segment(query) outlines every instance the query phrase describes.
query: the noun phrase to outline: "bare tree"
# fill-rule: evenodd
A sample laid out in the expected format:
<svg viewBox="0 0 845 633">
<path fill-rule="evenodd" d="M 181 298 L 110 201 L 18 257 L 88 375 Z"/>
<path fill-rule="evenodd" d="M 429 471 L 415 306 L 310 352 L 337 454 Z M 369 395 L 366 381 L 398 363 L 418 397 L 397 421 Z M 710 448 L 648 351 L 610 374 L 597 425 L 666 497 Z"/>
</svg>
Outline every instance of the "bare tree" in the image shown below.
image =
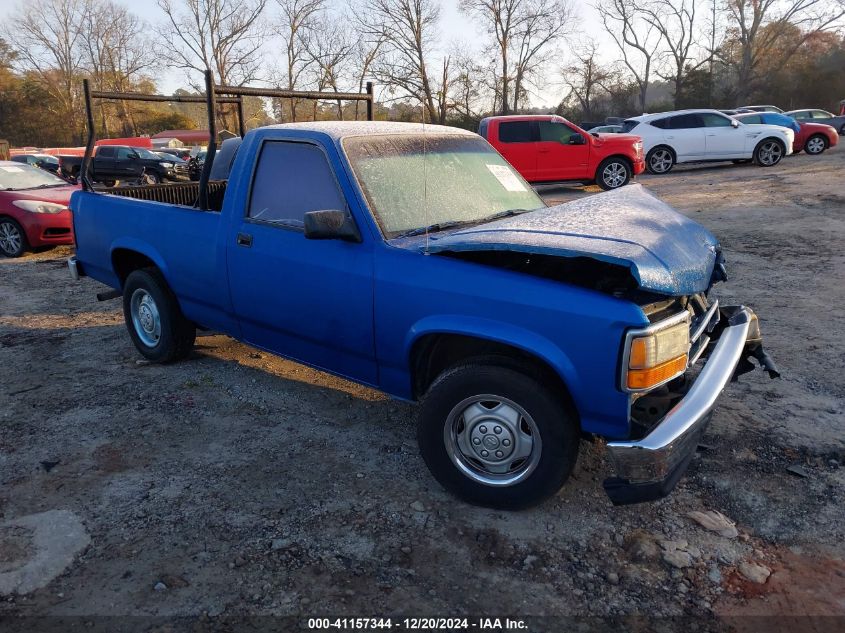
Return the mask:
<svg viewBox="0 0 845 633">
<path fill-rule="evenodd" d="M 642 6 L 644 20 L 656 30 L 662 40 L 665 55 L 668 59 L 665 67 L 669 72 L 661 72 L 658 68 L 657 73 L 661 78 L 672 82 L 674 89 L 673 93 L 674 105 L 677 109 L 683 94 L 683 84 L 686 73 L 695 70 L 708 62 L 708 58 L 697 59 L 695 54 L 698 50 L 701 35 L 700 26 L 696 19 L 697 0 L 655 0 Z"/>
<path fill-rule="evenodd" d="M 100 89 L 119 92 L 131 91 L 145 72 L 152 69 L 156 60 L 145 34 L 145 26 L 139 18 L 111 0 L 87 0 L 87 11 L 82 27 L 83 34 L 82 43 L 86 58 L 85 65 L 95 85 Z M 138 135 L 132 111 L 127 108 L 125 100 L 117 103 L 123 135 Z M 106 114 L 106 102 L 99 103 L 104 132 L 109 136 L 109 126 Z"/>
<path fill-rule="evenodd" d="M 596 8 L 606 29 L 616 44 L 622 56 L 622 61 L 631 73 L 639 89 L 639 106 L 642 111 L 646 111 L 647 94 L 656 54 L 661 39 L 656 28 L 645 19 L 646 15 L 637 0 L 603 0 Z"/>
<path fill-rule="evenodd" d="M 286 55 L 285 76 L 276 79 L 276 83 L 290 90 L 300 89 L 304 75 L 315 63 L 314 56 L 310 55 L 306 47 L 306 41 L 312 36 L 308 33 L 315 28 L 320 18 L 324 15 L 326 8 L 326 0 L 276 0 L 281 10 L 281 18 L 277 26 L 277 30 L 282 40 Z M 298 101 L 292 98 L 289 102 L 291 120 L 296 121 Z M 284 118 L 284 108 L 280 106 L 280 112 Z"/>
<path fill-rule="evenodd" d="M 242 85 L 256 78 L 260 68 L 259 50 L 263 43 L 266 33 L 260 20 L 266 5 L 266 0 L 158 0 L 158 5 L 167 18 L 167 22 L 160 30 L 161 35 L 175 44 L 176 59 L 171 65 L 189 71 L 203 72 L 208 69 L 214 71 L 217 79 L 225 84 Z"/>
<path fill-rule="evenodd" d="M 484 30 L 492 39 L 491 46 L 495 51 L 499 62 L 500 74 L 499 78 L 501 111 L 505 114 L 518 108 L 520 100 L 525 96 L 525 85 L 534 73 L 545 65 L 555 42 L 565 35 L 572 17 L 572 10 L 568 0 L 460 0 L 460 8 L 465 14 L 477 16 L 480 20 Z"/>
<path fill-rule="evenodd" d="M 602 65 L 598 57 L 598 45 L 596 41 L 591 39 L 581 44 L 577 49 L 573 51 L 574 61 L 563 69 L 564 84 L 569 88 L 569 93 L 565 100 L 575 99 L 580 107 L 583 117 L 589 120 L 593 118 L 595 113 L 595 103 L 599 93 L 606 90 L 606 84 L 615 77 L 616 73 L 612 68 Z"/>
<path fill-rule="evenodd" d="M 316 87 L 320 91 L 330 89 L 336 92 L 341 91 L 341 84 L 347 80 L 350 69 L 351 56 L 356 48 L 346 20 L 338 16 L 326 15 L 321 21 L 318 28 L 309 29 L 304 38 L 303 44 L 308 57 L 313 61 Z M 343 105 L 342 101 L 336 101 L 338 119 L 343 119 Z M 318 103 L 314 100 L 313 105 L 315 119 Z"/>
<path fill-rule="evenodd" d="M 383 32 L 370 33 L 368 37 L 359 37 L 352 54 L 353 73 L 357 81 L 357 92 L 363 92 L 366 83 L 370 78 L 374 68 L 378 63 L 383 52 L 385 41 Z M 354 101 L 354 116 L 357 121 L 359 117 L 360 101 Z M 348 20 L 352 23 L 352 17 L 348 16 Z"/>
<path fill-rule="evenodd" d="M 736 96 L 739 101 L 745 101 L 752 91 L 757 81 L 756 72 L 761 60 L 780 47 L 782 36 L 790 27 L 798 27 L 802 32 L 802 37 L 789 41 L 788 50 L 779 50 L 778 53 L 785 62 L 795 53 L 806 40 L 814 34 L 834 27 L 845 14 L 845 3 L 839 0 L 726 0 L 726 10 L 731 22 L 730 28 L 736 28 L 739 48 L 738 55 L 734 58 L 725 60 L 736 69 Z"/>
<path fill-rule="evenodd" d="M 449 59 L 444 59 L 439 77 L 430 75 L 430 71 L 437 35 L 437 29 L 440 16 L 440 6 L 437 0 L 364 0 L 359 11 L 359 25 L 365 36 L 371 41 L 379 40 L 383 42 L 383 52 L 374 68 L 375 75 L 382 81 L 391 85 L 421 103 L 429 121 L 445 123 L 448 106 L 447 95 L 449 78 Z"/>
<path fill-rule="evenodd" d="M 554 53 L 554 44 L 569 32 L 573 15 L 572 5 L 566 0 L 528 0 L 523 5 L 521 26 L 517 29 L 515 38 L 514 87 L 512 101 L 512 111 L 518 111 L 520 102 L 527 94 L 526 84 L 533 81 L 534 77 L 545 67 Z"/>
<path fill-rule="evenodd" d="M 83 54 L 81 45 L 82 26 L 88 5 L 77 0 L 33 0 L 24 4 L 11 16 L 6 29 L 6 38 L 18 52 L 17 65 L 26 71 L 34 73 L 53 100 L 51 107 L 55 116 L 61 117 L 74 132 L 75 138 L 82 140 L 82 119 L 78 105 L 79 97 L 79 81 L 83 68 Z"/>
</svg>

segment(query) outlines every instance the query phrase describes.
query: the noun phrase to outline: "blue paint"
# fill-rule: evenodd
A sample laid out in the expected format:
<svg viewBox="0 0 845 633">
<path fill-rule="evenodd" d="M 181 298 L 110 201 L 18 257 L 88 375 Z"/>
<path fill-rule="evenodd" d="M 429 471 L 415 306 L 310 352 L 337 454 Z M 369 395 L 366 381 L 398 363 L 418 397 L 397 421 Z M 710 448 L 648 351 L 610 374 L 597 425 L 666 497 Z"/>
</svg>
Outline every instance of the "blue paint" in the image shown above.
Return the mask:
<svg viewBox="0 0 845 633">
<path fill-rule="evenodd" d="M 460 334 L 509 344 L 542 359 L 559 374 L 571 393 L 584 430 L 612 438 L 628 438 L 628 398 L 618 387 L 620 353 L 624 330 L 648 323 L 641 309 L 632 302 L 576 286 L 452 258 L 424 255 L 424 238 L 384 241 L 343 153 L 342 138 L 357 134 L 421 133 L 421 126 L 408 124 L 332 123 L 275 126 L 254 130 L 246 136 L 236 156 L 221 212 L 202 212 L 188 208 L 78 191 L 72 198 L 78 259 L 86 273 L 115 289 L 121 284 L 111 264 L 115 248 L 132 249 L 157 263 L 190 320 L 272 352 L 378 388 L 400 399 L 414 399 L 411 354 L 424 337 L 439 334 Z M 644 289 L 669 295 L 696 292 L 707 288 L 715 259 L 716 241 L 705 229 L 675 213 L 639 187 L 627 188 L 465 230 L 430 236 L 431 252 L 491 249 L 590 257 L 628 266 Z M 246 218 L 252 179 L 264 142 L 291 140 L 313 143 L 324 152 L 346 205 L 361 232 L 361 243 L 307 240 L 298 228 L 259 223 Z M 249 233 L 253 239 L 250 249 L 236 245 L 237 233 Z M 427 133 L 471 134 L 460 130 L 427 126 Z"/>
</svg>

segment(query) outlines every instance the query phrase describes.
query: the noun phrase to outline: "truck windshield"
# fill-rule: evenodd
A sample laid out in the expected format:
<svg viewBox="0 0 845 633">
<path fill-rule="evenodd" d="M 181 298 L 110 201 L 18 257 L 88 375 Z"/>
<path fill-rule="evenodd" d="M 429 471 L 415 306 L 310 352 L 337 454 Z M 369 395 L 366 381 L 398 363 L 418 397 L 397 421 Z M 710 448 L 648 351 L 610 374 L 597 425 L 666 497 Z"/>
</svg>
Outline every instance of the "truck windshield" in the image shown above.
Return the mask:
<svg viewBox="0 0 845 633">
<path fill-rule="evenodd" d="M 344 149 L 371 208 L 385 236 L 390 238 L 426 227 L 440 228 L 477 222 L 515 210 L 533 210 L 545 206 L 543 201 L 512 167 L 480 137 L 435 135 L 423 137 L 418 135 L 395 135 L 352 137 L 344 140 Z"/>
<path fill-rule="evenodd" d="M 0 162 L 0 190 L 8 191 L 41 188 L 61 186 L 68 186 L 67 182 L 40 168 L 15 162 Z"/>
</svg>

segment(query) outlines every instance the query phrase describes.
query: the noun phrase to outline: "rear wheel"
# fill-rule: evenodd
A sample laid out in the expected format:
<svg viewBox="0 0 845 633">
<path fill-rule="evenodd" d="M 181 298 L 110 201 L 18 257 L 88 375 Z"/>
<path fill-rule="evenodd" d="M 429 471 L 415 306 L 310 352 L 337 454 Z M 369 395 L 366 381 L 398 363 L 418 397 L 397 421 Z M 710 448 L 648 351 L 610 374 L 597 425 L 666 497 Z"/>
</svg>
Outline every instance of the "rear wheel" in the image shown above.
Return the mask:
<svg viewBox="0 0 845 633">
<path fill-rule="evenodd" d="M 624 159 L 616 157 L 610 157 L 601 162 L 596 173 L 596 183 L 604 190 L 611 190 L 628 184 L 632 176 L 631 166 Z"/>
<path fill-rule="evenodd" d="M 754 154 L 754 160 L 759 165 L 768 167 L 778 164 L 785 154 L 785 149 L 782 142 L 773 138 L 767 138 L 760 142 L 755 149 Z"/>
<path fill-rule="evenodd" d="M 576 462 L 579 442 L 579 429 L 576 417 L 560 396 L 549 389 L 543 382 L 513 368 L 480 363 L 458 366 L 446 371 L 436 379 L 421 402 L 418 423 L 418 440 L 422 456 L 435 478 L 449 491 L 470 503 L 496 508 L 513 509 L 534 505 L 556 493 L 568 478 Z"/>
<path fill-rule="evenodd" d="M 646 158 L 646 165 L 649 172 L 653 174 L 664 174 L 669 172 L 673 167 L 675 163 L 675 155 L 669 147 L 665 146 L 659 146 L 652 149 L 648 154 Z"/>
<path fill-rule="evenodd" d="M 822 154 L 827 147 L 826 139 L 821 135 L 813 135 L 806 141 L 804 149 L 807 154 L 814 155 Z"/>
<path fill-rule="evenodd" d="M 0 219 L 0 252 L 7 257 L 19 257 L 24 254 L 28 248 L 28 244 L 25 233 L 23 229 L 18 222 L 11 218 L 5 217 Z"/>
<path fill-rule="evenodd" d="M 126 326 L 133 342 L 140 353 L 150 361 L 165 363 L 185 358 L 190 352 L 193 346 L 196 334 L 195 326 L 184 317 L 175 296 L 158 270 L 149 268 L 134 271 L 127 277 L 123 291 L 123 307 Z"/>
</svg>

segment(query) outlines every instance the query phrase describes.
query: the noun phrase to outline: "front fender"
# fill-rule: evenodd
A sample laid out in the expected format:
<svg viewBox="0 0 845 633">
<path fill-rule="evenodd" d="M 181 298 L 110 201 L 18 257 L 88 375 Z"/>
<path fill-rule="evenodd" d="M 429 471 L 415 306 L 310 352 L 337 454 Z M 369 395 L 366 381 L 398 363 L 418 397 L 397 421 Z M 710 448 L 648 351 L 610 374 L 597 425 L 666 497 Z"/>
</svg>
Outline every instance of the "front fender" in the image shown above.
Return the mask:
<svg viewBox="0 0 845 633">
<path fill-rule="evenodd" d="M 409 331 L 404 342 L 404 352 L 407 366 L 410 367 L 412 351 L 416 342 L 425 336 L 435 334 L 454 334 L 483 339 L 512 346 L 540 359 L 553 368 L 567 386 L 577 408 L 582 410 L 577 398 L 583 391 L 578 374 L 571 360 L 561 348 L 548 339 L 530 330 L 508 323 L 485 318 L 460 315 L 435 315 L 426 317 L 416 322 Z"/>
</svg>

